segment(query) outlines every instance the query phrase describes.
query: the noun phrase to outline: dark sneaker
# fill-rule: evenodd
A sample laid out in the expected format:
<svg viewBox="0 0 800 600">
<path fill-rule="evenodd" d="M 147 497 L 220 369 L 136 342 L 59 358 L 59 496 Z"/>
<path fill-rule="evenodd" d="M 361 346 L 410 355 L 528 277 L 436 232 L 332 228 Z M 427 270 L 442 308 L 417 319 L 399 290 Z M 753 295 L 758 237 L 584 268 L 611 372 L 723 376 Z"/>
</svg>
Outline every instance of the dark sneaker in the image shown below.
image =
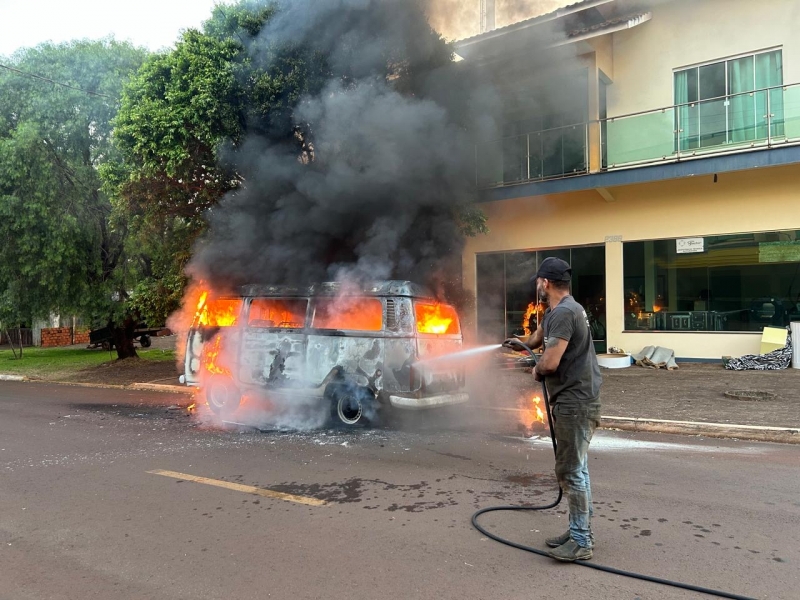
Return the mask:
<svg viewBox="0 0 800 600">
<path fill-rule="evenodd" d="M 593 555 L 592 549 L 579 546 L 574 540 L 571 539 L 564 544 L 552 550 L 547 554 L 555 559 L 564 562 L 572 562 L 578 560 L 590 560 Z"/>
<path fill-rule="evenodd" d="M 552 548 L 556 548 L 566 543 L 571 539 L 569 529 L 566 532 L 559 536 L 546 539 L 545 542 L 548 547 Z"/>
</svg>

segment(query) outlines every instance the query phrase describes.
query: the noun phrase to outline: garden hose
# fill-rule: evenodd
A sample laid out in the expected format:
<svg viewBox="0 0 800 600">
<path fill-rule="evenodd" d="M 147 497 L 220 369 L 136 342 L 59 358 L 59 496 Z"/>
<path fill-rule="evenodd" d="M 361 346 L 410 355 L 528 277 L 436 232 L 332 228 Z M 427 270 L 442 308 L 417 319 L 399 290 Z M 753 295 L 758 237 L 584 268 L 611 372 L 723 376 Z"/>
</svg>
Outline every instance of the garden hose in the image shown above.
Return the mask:
<svg viewBox="0 0 800 600">
<path fill-rule="evenodd" d="M 574 564 L 613 574 L 696 592 L 713 596 L 735 600 L 756 600 L 754 598 L 713 589 L 637 573 L 585 561 L 576 560 Z M 473 526 L 482 534 L 491 539 L 511 547 L 546 557 L 551 556 L 545 551 L 509 540 L 488 531 L 478 523 L 479 517 L 486 513 L 500 511 L 535 511 L 555 508 L 562 501 L 563 493 L 559 485 L 558 495 L 554 501 L 546 505 L 537 506 L 533 505 L 518 505 L 487 507 L 479 510 L 472 515 L 471 521 Z M 554 433 L 552 414 L 547 387 L 542 384 L 543 394 L 554 455 L 557 449 L 557 442 Z M 535 355 L 531 349 L 519 340 L 513 339 L 503 344 L 507 347 L 518 346 L 529 353 L 535 366 Z"/>
</svg>

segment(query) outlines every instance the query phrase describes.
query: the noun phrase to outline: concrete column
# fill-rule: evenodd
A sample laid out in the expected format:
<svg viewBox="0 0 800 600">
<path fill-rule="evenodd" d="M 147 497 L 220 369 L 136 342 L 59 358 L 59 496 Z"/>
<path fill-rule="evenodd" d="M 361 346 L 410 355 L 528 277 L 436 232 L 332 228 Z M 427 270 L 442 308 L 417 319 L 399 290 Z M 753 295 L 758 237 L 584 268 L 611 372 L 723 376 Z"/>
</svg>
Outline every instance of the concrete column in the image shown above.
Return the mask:
<svg viewBox="0 0 800 600">
<path fill-rule="evenodd" d="M 477 284 L 476 280 L 477 274 L 476 254 L 473 252 L 465 252 L 462 256 L 462 288 L 465 300 L 460 317 L 461 319 L 462 331 L 465 343 L 470 344 L 476 343 L 477 339 Z"/>
<path fill-rule="evenodd" d="M 655 262 L 654 249 L 654 241 L 646 241 L 644 244 L 644 259 L 645 287 L 644 291 L 645 295 L 645 312 L 652 312 L 657 293 L 657 267 Z"/>
<path fill-rule="evenodd" d="M 596 173 L 601 171 L 602 165 L 601 128 L 599 121 L 599 80 L 600 74 L 595 63 L 594 59 L 591 65 L 588 69 L 587 74 L 588 78 L 587 119 L 588 168 L 590 173 Z"/>
<path fill-rule="evenodd" d="M 678 273 L 675 267 L 677 256 L 676 241 L 670 241 L 668 244 L 668 265 L 669 267 L 667 271 L 668 275 L 668 301 L 670 311 L 677 311 L 677 301 L 678 299 L 677 284 Z"/>
<path fill-rule="evenodd" d="M 622 334 L 624 330 L 624 312 L 625 308 L 623 266 L 623 249 L 621 236 L 607 236 L 605 245 L 606 279 L 606 309 L 607 339 L 608 347 L 616 346 L 624 348 Z"/>
</svg>

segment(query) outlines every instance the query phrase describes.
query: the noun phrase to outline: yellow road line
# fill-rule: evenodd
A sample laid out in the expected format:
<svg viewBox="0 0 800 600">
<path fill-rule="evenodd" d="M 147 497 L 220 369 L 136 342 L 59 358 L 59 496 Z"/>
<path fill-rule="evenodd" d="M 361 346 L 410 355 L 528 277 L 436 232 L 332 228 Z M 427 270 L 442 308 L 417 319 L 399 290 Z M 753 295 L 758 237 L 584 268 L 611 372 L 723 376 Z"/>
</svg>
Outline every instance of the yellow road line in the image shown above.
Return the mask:
<svg viewBox="0 0 800 600">
<path fill-rule="evenodd" d="M 308 497 L 279 492 L 267 489 L 198 476 L 172 471 L 158 469 L 149 471 L 147 473 L 214 486 L 236 491 L 253 494 L 265 497 L 312 506 L 323 506 L 327 504 L 326 501 Z"/>
</svg>

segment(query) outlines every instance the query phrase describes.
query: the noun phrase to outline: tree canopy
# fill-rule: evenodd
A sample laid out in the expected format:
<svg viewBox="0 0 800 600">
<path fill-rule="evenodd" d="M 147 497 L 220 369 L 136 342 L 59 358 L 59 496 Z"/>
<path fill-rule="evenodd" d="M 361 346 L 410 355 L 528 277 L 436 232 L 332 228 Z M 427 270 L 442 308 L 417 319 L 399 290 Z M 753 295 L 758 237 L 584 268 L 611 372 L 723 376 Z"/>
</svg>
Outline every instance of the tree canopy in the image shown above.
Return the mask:
<svg viewBox="0 0 800 600">
<path fill-rule="evenodd" d="M 95 316 L 112 313 L 111 295 L 126 288 L 126 265 L 124 247 L 126 228 L 124 220 L 112 221 L 112 203 L 103 191 L 97 167 L 113 159 L 116 152 L 111 140 L 112 124 L 125 77 L 139 68 L 147 53 L 128 44 L 111 41 L 80 41 L 57 45 L 47 44 L 20 51 L 11 58 L 11 69 L 0 70 L 0 321 L 24 323 L 56 313 Z M 34 74 L 64 85 L 55 84 L 25 74 Z"/>
</svg>

